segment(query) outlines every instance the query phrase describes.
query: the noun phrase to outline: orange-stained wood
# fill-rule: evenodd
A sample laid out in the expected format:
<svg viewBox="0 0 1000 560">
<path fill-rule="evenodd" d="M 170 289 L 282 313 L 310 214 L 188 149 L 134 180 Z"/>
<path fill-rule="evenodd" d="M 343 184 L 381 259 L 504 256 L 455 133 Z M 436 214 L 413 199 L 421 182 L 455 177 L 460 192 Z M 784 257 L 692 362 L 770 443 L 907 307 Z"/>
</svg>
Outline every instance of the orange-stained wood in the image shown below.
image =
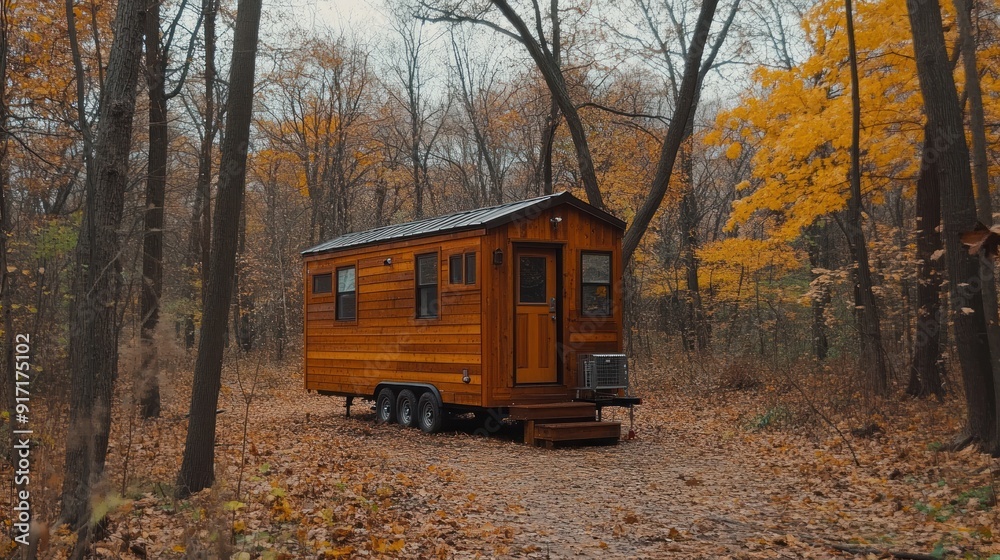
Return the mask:
<svg viewBox="0 0 1000 560">
<path fill-rule="evenodd" d="M 522 384 L 557 383 L 559 378 L 556 358 L 557 310 L 556 253 L 554 249 L 539 249 L 521 248 L 516 251 L 514 258 L 516 269 L 515 311 L 517 328 L 515 334 L 517 345 L 515 383 Z"/>
</svg>

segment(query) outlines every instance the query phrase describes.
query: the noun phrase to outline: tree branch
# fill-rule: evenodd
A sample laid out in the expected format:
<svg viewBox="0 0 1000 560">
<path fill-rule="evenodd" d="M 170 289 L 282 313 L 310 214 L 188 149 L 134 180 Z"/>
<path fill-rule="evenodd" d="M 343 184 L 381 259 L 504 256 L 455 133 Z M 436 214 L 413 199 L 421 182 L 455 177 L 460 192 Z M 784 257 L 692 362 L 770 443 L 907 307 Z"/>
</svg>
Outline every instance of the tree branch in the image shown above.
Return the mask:
<svg viewBox="0 0 1000 560">
<path fill-rule="evenodd" d="M 579 109 L 582 108 L 593 108 L 621 116 L 633 118 L 645 118 L 658 120 L 669 125 L 669 121 L 665 116 L 659 115 L 624 111 L 615 108 L 606 106 L 595 102 L 586 102 L 575 106 Z"/>
</svg>

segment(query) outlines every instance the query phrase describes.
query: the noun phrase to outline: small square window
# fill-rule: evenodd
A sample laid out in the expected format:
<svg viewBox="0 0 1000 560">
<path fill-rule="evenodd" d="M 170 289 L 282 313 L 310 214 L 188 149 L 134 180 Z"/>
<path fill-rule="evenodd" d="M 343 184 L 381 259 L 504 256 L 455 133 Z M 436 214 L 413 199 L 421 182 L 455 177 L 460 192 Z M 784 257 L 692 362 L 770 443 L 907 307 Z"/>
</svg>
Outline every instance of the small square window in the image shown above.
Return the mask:
<svg viewBox="0 0 1000 560">
<path fill-rule="evenodd" d="M 315 295 L 328 294 L 332 293 L 332 273 L 326 273 L 324 274 L 317 274 L 312 277 L 312 294 Z"/>
</svg>

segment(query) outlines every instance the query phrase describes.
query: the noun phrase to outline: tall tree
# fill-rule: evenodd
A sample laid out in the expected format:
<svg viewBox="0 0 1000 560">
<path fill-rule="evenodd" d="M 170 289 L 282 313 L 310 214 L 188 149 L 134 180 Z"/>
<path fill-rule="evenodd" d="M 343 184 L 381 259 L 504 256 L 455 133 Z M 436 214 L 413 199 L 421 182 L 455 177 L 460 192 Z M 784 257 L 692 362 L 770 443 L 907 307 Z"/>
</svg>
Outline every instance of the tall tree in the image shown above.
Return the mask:
<svg viewBox="0 0 1000 560">
<path fill-rule="evenodd" d="M 881 334 L 877 304 L 875 298 L 867 245 L 863 229 L 861 208 L 862 202 L 860 160 L 861 103 L 857 53 L 854 29 L 853 0 L 845 0 L 846 26 L 851 82 L 851 138 L 849 179 L 850 183 L 850 193 L 844 226 L 853 262 L 855 312 L 860 345 L 860 369 L 864 372 L 867 389 L 877 396 L 888 395 L 888 375 Z"/>
<path fill-rule="evenodd" d="M 247 158 L 254 92 L 255 72 L 262 0 L 240 0 L 236 20 L 226 115 L 226 131 L 221 150 L 221 166 L 217 193 L 208 281 L 205 287 L 205 303 L 198 352 L 196 360 L 188 429 L 182 463 L 178 477 L 177 496 L 185 496 L 211 486 L 214 482 L 214 453 L 216 434 L 216 413 L 221 382 L 221 374 L 230 305 L 233 290 L 240 217 L 245 190 Z"/>
<path fill-rule="evenodd" d="M 161 41 L 161 17 L 160 2 L 152 2 L 147 9 L 145 21 L 145 65 L 148 99 L 148 121 L 149 142 L 144 215 L 142 266 L 142 281 L 140 303 L 140 331 L 141 361 L 137 379 L 139 401 L 141 413 L 144 418 L 158 417 L 160 413 L 160 397 L 158 375 L 158 354 L 154 336 L 159 321 L 160 303 L 163 287 L 163 236 L 167 162 L 169 147 L 167 101 L 180 92 L 191 58 L 190 48 L 177 86 L 169 93 L 166 88 L 167 67 L 170 50 L 177 26 L 185 11 L 186 2 L 182 3 L 175 18 L 166 35 L 166 41 Z M 197 25 L 191 39 L 192 48 L 197 31 Z"/>
<path fill-rule="evenodd" d="M 0 314 L 2 318 L 0 326 L 3 330 L 3 355 L 0 359 L 0 374 L 4 375 L 0 383 L 0 411 L 7 411 L 9 418 L 14 418 L 15 377 L 14 348 L 14 333 L 12 311 L 12 275 L 8 268 L 8 240 L 11 230 L 10 208 L 8 202 L 9 178 L 9 163 L 8 106 L 7 87 L 9 47 L 9 22 L 10 0 L 0 0 Z M 4 438 L 0 443 L 0 456 L 7 457 L 12 450 L 12 439 Z"/>
<path fill-rule="evenodd" d="M 910 365 L 910 372 L 907 393 L 916 397 L 925 397 L 932 394 L 941 399 L 945 393 L 941 378 L 941 330 L 945 328 L 940 317 L 941 280 L 939 263 L 941 246 L 940 223 L 941 198 L 935 150 L 935 130 L 927 126 L 925 130 L 925 141 L 920 172 L 916 187 L 916 256 L 918 265 L 917 284 L 917 302 L 915 342 Z"/>
<path fill-rule="evenodd" d="M 101 95 L 97 136 L 94 146 L 93 164 L 87 173 L 84 216 L 77 243 L 70 318 L 69 361 L 72 379 L 69 425 L 71 429 L 67 436 L 65 477 L 63 486 L 61 520 L 79 534 L 73 556 L 82 559 L 89 545 L 92 525 L 91 512 L 92 494 L 102 480 L 109 439 L 113 390 L 118 368 L 119 305 L 121 276 L 119 228 L 122 222 L 125 192 L 129 180 L 128 169 L 138 77 L 141 64 L 145 0 L 120 0 L 114 23 L 114 35 Z M 67 12 L 73 12 L 70 1 Z"/>
<path fill-rule="evenodd" d="M 977 221 L 968 147 L 966 143 L 962 112 L 945 43 L 939 0 L 926 0 L 907 3 L 917 71 L 927 119 L 925 145 L 936 151 L 941 198 L 942 233 L 947 267 L 951 314 L 956 349 L 964 386 L 967 409 L 967 424 L 962 443 L 976 442 L 982 449 L 1000 455 L 992 361 L 988 339 L 982 292 L 972 287 L 979 283 L 979 260 L 962 248 L 960 234 L 973 230 Z"/>
<path fill-rule="evenodd" d="M 553 168 L 552 161 L 554 142 L 557 130 L 561 121 L 561 116 L 559 102 L 556 96 L 550 92 L 549 97 L 549 113 L 542 130 L 541 139 L 541 155 L 539 162 L 542 190 L 542 194 L 548 195 L 553 193 Z M 562 43 L 561 20 L 558 7 L 558 0 L 550 0 L 548 15 L 550 23 L 550 50 L 553 63 L 557 68 L 562 68 L 562 53 L 563 47 Z"/>
<path fill-rule="evenodd" d="M 208 280 L 208 273 L 211 250 L 212 196 L 211 186 L 213 177 L 212 162 L 215 138 L 218 128 L 215 99 L 216 77 L 216 21 L 219 4 L 219 0 L 202 0 L 202 16 L 204 20 L 204 47 L 205 51 L 204 92 L 199 158 L 194 207 L 191 222 L 191 232 L 189 240 L 189 254 L 193 261 L 200 264 L 202 291 L 202 304 L 205 304 L 205 288 Z M 193 317 L 188 329 L 193 331 Z"/>
<path fill-rule="evenodd" d="M 969 105 L 969 129 L 971 141 L 974 191 L 978 220 L 987 226 L 992 224 L 993 216 L 990 189 L 984 102 L 977 61 L 975 34 L 971 19 L 973 0 L 955 0 L 965 82 L 965 90 Z M 1000 442 L 1000 315 L 996 287 L 995 265 L 991 259 L 980 259 L 980 274 L 983 302 L 993 369 L 994 403 L 997 437 Z"/>
</svg>

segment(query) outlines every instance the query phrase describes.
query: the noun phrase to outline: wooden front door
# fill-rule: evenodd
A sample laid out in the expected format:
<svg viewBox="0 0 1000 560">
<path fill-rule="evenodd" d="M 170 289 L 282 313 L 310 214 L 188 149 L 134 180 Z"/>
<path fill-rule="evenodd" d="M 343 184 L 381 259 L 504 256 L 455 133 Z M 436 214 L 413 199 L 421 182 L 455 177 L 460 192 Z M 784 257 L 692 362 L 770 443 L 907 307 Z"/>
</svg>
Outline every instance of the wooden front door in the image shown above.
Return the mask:
<svg viewBox="0 0 1000 560">
<path fill-rule="evenodd" d="M 521 248 L 515 254 L 516 281 L 515 286 L 515 361 L 516 365 L 515 384 L 541 383 L 558 383 L 558 373 L 556 349 L 558 318 L 556 252 L 551 249 L 533 249 Z"/>
</svg>

